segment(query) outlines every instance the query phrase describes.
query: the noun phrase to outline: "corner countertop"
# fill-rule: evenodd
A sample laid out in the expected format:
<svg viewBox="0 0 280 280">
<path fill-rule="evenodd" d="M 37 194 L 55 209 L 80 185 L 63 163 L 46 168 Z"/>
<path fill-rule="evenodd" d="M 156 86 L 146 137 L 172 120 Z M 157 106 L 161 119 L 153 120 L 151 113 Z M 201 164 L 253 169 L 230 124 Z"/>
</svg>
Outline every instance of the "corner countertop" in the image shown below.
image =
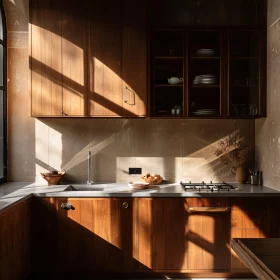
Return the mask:
<svg viewBox="0 0 280 280">
<path fill-rule="evenodd" d="M 151 188 L 143 190 L 134 190 L 130 189 L 127 183 L 96 183 L 90 187 L 94 189 L 96 185 L 96 190 L 92 191 L 73 191 L 69 190 L 70 184 L 64 185 L 48 186 L 35 184 L 37 183 L 9 182 L 11 183 L 6 183 L 0 186 L 0 212 L 10 207 L 16 203 L 25 200 L 32 196 L 43 197 L 70 198 L 88 198 L 109 197 L 107 198 L 116 197 L 143 197 L 141 198 L 149 197 L 173 198 L 202 197 L 280 197 L 280 191 L 275 190 L 264 186 L 255 186 L 247 184 L 232 184 L 239 189 L 237 190 L 229 192 L 228 191 L 218 192 L 208 192 L 204 191 L 200 192 L 196 191 L 189 192 L 184 190 L 179 183 L 167 184 L 162 184 L 158 186 L 152 186 Z M 73 186 L 82 186 L 79 184 L 71 184 Z M 102 191 L 97 189 L 101 187 L 105 189 Z M 84 185 L 85 189 L 88 186 Z"/>
</svg>

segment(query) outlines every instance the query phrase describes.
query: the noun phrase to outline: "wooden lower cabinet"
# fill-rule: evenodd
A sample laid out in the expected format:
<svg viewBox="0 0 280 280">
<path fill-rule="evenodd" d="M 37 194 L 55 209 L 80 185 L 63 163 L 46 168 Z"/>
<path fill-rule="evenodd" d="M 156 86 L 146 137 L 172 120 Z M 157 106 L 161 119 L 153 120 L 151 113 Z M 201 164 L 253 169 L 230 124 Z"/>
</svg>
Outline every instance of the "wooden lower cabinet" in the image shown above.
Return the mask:
<svg viewBox="0 0 280 280">
<path fill-rule="evenodd" d="M 187 269 L 187 236 L 188 232 L 187 223 L 188 216 L 187 211 L 187 202 L 185 199 L 169 198 L 141 198 L 136 201 L 138 208 L 138 231 L 139 253 L 138 257 L 139 263 L 143 266 L 142 269 L 151 270 L 170 270 L 168 269 L 175 270 Z"/>
<path fill-rule="evenodd" d="M 59 274 L 72 273 L 82 273 L 88 275 L 98 272 L 107 273 L 121 273 L 135 271 L 136 262 L 133 258 L 133 213 L 134 205 L 132 199 L 112 198 L 76 199 L 65 199 L 41 198 L 35 200 L 33 204 L 36 212 L 36 225 L 33 229 L 34 240 L 33 247 L 33 258 L 34 272 L 38 274 L 50 272 L 49 266 L 52 271 Z M 71 203 L 72 209 L 66 210 L 61 207 L 61 203 Z M 36 242 L 37 231 L 41 232 Z"/>
<path fill-rule="evenodd" d="M 30 275 L 31 271 L 31 232 L 30 228 L 31 224 L 30 209 L 30 201 L 26 200 L 6 210 L 0 214 L 0 279 L 8 279 L 19 280 L 26 279 Z"/>
<path fill-rule="evenodd" d="M 231 199 L 231 238 L 268 238 L 279 237 L 278 227 L 277 222 L 277 212 L 279 208 L 279 200 L 272 198 L 241 198 L 237 199 Z M 231 255 L 231 267 L 232 271 L 249 271 L 242 261 L 238 257 L 232 250 Z"/>
<path fill-rule="evenodd" d="M 200 199 L 192 198 L 187 200 L 189 208 L 189 212 L 187 224 L 188 224 L 187 246 L 188 262 L 188 270 L 207 270 L 211 271 L 220 270 L 230 270 L 230 252 L 229 245 L 231 236 L 230 235 L 230 211 L 228 211 L 229 203 L 228 199 L 222 198 L 216 199 L 218 198 Z"/>
<path fill-rule="evenodd" d="M 178 272 L 190 272 L 196 270 L 204 271 L 225 270 L 230 270 L 230 252 L 228 247 L 230 240 L 230 212 L 217 213 L 205 212 L 210 207 L 228 206 L 228 201 L 224 199 L 194 199 L 172 198 L 142 198 L 138 199 L 139 217 L 138 224 L 139 222 L 139 260 L 146 268 L 158 271 L 165 270 L 172 270 Z M 191 207 L 202 207 L 199 212 L 190 213 Z"/>
<path fill-rule="evenodd" d="M 244 277 L 253 275 L 231 251 L 229 245 L 231 238 L 245 237 L 280 237 L 277 223 L 278 199 L 242 198 L 238 199 L 216 198 L 81 198 L 74 199 L 60 198 L 34 198 L 33 205 L 35 223 L 32 229 L 33 257 L 33 272 L 48 272 L 49 267 L 58 274 L 70 273 L 109 274 L 131 274 L 135 276 L 152 275 L 160 278 L 161 276 L 194 277 Z M 69 210 L 61 209 L 61 203 L 71 203 L 73 209 Z"/>
</svg>

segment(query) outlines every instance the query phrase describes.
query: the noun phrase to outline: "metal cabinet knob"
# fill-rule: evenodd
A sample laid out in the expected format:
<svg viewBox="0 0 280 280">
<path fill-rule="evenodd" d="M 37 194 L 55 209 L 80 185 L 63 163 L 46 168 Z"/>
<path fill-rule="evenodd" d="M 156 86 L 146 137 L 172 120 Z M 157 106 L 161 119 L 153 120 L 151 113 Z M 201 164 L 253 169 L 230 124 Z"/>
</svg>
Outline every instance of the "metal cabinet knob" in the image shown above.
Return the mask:
<svg viewBox="0 0 280 280">
<path fill-rule="evenodd" d="M 61 208 L 67 210 L 74 210 L 75 208 L 71 205 L 73 204 L 66 202 L 68 203 L 61 203 Z"/>
<path fill-rule="evenodd" d="M 123 202 L 122 205 L 123 208 L 127 209 L 129 206 L 128 202 Z"/>
</svg>

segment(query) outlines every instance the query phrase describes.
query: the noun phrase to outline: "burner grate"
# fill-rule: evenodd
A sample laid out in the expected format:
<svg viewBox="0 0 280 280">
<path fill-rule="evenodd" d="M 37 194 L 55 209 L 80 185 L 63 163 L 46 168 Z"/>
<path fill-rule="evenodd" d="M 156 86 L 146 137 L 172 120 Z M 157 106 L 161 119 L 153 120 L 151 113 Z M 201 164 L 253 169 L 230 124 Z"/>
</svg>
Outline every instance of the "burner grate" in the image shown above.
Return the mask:
<svg viewBox="0 0 280 280">
<path fill-rule="evenodd" d="M 188 191 L 209 191 L 216 192 L 223 191 L 229 191 L 237 189 L 230 184 L 224 182 L 220 183 L 211 183 L 213 182 L 207 183 L 203 183 L 205 182 L 199 183 L 186 183 L 180 182 L 180 183 L 185 190 Z"/>
</svg>

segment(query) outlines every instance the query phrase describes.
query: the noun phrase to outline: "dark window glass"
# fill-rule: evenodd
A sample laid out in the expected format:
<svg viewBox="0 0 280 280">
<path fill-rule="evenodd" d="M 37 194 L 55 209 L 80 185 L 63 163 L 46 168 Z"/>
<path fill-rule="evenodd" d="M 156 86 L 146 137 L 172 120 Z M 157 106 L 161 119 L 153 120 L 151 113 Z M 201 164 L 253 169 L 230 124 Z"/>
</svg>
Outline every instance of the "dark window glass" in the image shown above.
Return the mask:
<svg viewBox="0 0 280 280">
<path fill-rule="evenodd" d="M 0 183 L 1 183 L 6 181 L 7 173 L 6 164 L 7 166 L 7 143 L 6 122 L 7 118 L 6 113 L 7 112 L 6 107 L 6 85 L 7 87 L 6 78 L 6 27 L 4 10 L 2 1 L 0 1 Z"/>
</svg>

